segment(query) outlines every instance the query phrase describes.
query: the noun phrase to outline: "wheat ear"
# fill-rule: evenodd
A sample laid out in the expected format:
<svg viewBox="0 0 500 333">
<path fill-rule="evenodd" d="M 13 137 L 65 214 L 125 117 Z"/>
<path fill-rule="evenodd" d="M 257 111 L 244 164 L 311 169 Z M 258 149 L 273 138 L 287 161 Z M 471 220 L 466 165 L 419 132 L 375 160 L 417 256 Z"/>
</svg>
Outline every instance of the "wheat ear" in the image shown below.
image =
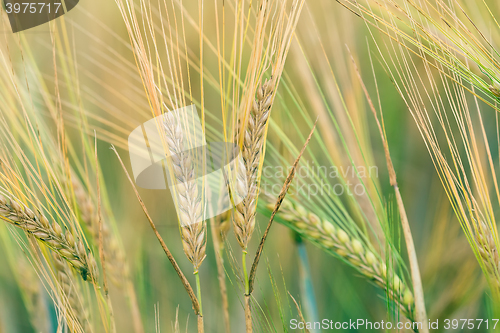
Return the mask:
<svg viewBox="0 0 500 333">
<path fill-rule="evenodd" d="M 93 332 L 89 319 L 89 314 L 86 308 L 83 307 L 78 297 L 78 292 L 75 284 L 72 283 L 71 274 L 65 261 L 60 255 L 54 253 L 54 267 L 57 273 L 57 279 L 59 283 L 63 297 L 66 298 L 67 303 L 72 311 L 71 314 L 67 314 L 68 320 L 66 321 L 71 322 L 72 318 L 72 314 L 75 317 L 85 333 L 89 333 Z"/>
<path fill-rule="evenodd" d="M 389 279 L 386 265 L 371 251 L 366 247 L 362 241 L 353 237 L 348 235 L 345 231 L 326 220 L 322 221 L 316 214 L 309 212 L 302 206 L 297 204 L 293 204 L 289 201 L 284 201 L 279 212 L 279 217 L 292 227 L 300 234 L 311 240 L 315 244 L 334 252 L 348 262 L 367 278 L 385 291 L 388 295 L 398 306 L 401 310 L 404 316 L 413 322 L 414 317 L 414 298 L 410 288 L 395 274 L 390 274 Z M 274 203 L 268 203 L 268 209 L 274 209 Z"/>
<path fill-rule="evenodd" d="M 64 232 L 57 222 L 50 223 L 48 219 L 40 212 L 36 214 L 30 209 L 19 203 L 14 200 L 9 200 L 0 194 L 0 217 L 7 222 L 24 230 L 34 236 L 60 255 L 76 269 L 79 271 L 84 280 L 96 283 L 98 278 L 97 265 L 91 253 L 87 254 L 84 246 L 81 240 L 75 240 L 70 231 Z"/>
<path fill-rule="evenodd" d="M 176 192 L 181 223 L 181 237 L 185 254 L 193 265 L 196 272 L 206 256 L 206 227 L 205 222 L 197 222 L 201 220 L 202 209 L 201 200 L 195 178 L 195 172 L 191 157 L 188 152 L 184 152 L 184 140 L 182 128 L 180 123 L 176 122 L 171 118 L 167 117 L 164 123 L 167 143 L 173 167 L 173 172 L 176 179 Z"/>
<path fill-rule="evenodd" d="M 237 240 L 242 249 L 246 250 L 247 246 L 255 227 L 255 218 L 258 193 L 258 179 L 260 159 L 262 154 L 264 142 L 266 124 L 269 118 L 273 98 L 274 88 L 274 82 L 268 79 L 257 91 L 257 97 L 252 106 L 245 132 L 244 131 L 242 150 L 243 163 L 238 167 L 237 174 L 238 182 L 247 188 L 247 195 L 243 199 L 236 207 L 233 217 L 234 228 Z"/>
</svg>

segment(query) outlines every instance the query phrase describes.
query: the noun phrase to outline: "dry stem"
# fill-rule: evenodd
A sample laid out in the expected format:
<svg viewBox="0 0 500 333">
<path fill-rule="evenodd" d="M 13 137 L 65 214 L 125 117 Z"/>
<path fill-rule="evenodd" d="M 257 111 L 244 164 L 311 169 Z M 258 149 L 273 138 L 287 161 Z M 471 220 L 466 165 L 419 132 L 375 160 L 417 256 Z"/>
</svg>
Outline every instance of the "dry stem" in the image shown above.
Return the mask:
<svg viewBox="0 0 500 333">
<path fill-rule="evenodd" d="M 164 251 L 173 267 L 180 279 L 192 302 L 193 309 L 196 315 L 200 315 L 200 306 L 192 287 L 175 260 L 175 259 L 169 250 L 158 231 L 153 221 L 148 212 L 146 207 L 135 186 L 134 183 L 115 147 L 112 146 L 112 150 L 114 151 L 117 156 L 124 171 L 128 179 L 132 186 L 138 200 L 149 222 L 151 227 Z"/>
<path fill-rule="evenodd" d="M 251 295 L 246 295 L 248 294 L 244 295 L 245 309 L 245 319 L 246 331 L 247 333 L 251 333 L 252 331 L 252 323 L 251 304 Z"/>
<path fill-rule="evenodd" d="M 285 197 L 293 179 L 295 174 L 296 168 L 307 146 L 311 139 L 313 134 L 316 127 L 317 119 L 306 141 L 292 167 L 280 193 L 274 207 L 267 227 L 264 233 L 255 256 L 250 273 L 248 295 L 253 291 L 253 286 L 256 274 L 257 267 L 263 250 L 264 244 L 266 240 L 271 227 L 275 216 L 279 209 Z"/>
</svg>

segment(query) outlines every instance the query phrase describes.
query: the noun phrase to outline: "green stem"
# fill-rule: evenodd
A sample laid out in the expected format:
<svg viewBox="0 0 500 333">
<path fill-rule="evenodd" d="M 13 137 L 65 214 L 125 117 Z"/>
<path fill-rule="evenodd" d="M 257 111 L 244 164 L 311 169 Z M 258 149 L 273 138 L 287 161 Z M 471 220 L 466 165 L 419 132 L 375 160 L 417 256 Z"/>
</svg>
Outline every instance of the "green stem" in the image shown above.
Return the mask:
<svg viewBox="0 0 500 333">
<path fill-rule="evenodd" d="M 196 279 L 197 295 L 198 300 L 199 304 L 199 315 L 202 316 L 203 316 L 202 311 L 202 306 L 201 291 L 201 287 L 200 282 L 199 273 L 200 272 L 196 271 L 194 273 Z"/>
<path fill-rule="evenodd" d="M 245 283 L 245 295 L 249 295 L 249 280 L 247 272 L 246 263 L 246 259 L 247 251 L 245 250 L 243 250 L 242 255 L 242 260 L 243 272 Z"/>
<path fill-rule="evenodd" d="M 246 259 L 247 251 L 243 249 L 242 254 L 242 260 L 243 272 L 245 283 L 245 293 L 244 297 L 245 303 L 245 319 L 246 333 L 251 333 L 253 332 L 252 323 L 252 318 L 250 304 L 250 292 L 249 277 L 247 273 L 246 263 Z"/>
</svg>

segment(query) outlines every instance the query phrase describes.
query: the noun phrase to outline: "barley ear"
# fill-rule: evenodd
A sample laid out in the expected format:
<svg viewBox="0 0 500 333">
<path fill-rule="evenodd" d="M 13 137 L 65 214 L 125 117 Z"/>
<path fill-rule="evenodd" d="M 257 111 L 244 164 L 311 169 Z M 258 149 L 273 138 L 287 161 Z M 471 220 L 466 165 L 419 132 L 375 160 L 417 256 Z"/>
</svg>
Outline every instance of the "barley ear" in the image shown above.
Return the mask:
<svg viewBox="0 0 500 333">
<path fill-rule="evenodd" d="M 57 222 L 50 223 L 48 219 L 40 212 L 36 214 L 30 209 L 22 204 L 14 200 L 9 200 L 0 194 L 0 218 L 11 224 L 24 230 L 35 237 L 60 255 L 78 271 L 84 280 L 97 283 L 98 276 L 97 265 L 91 253 L 87 253 L 81 240 L 76 240 L 70 231 L 64 232 L 61 227 Z"/>
<path fill-rule="evenodd" d="M 194 267 L 195 272 L 197 271 L 206 256 L 206 223 L 202 220 L 202 204 L 195 176 L 195 172 L 192 159 L 188 152 L 184 151 L 184 138 L 182 128 L 180 123 L 174 121 L 173 117 L 166 117 L 164 124 L 166 139 L 171 159 L 173 172 L 176 180 L 179 184 L 176 188 L 176 194 L 179 211 L 181 226 L 181 235 L 184 251 L 187 257 Z"/>
<path fill-rule="evenodd" d="M 238 166 L 237 175 L 238 182 L 245 185 L 247 189 L 247 195 L 243 199 L 236 207 L 233 218 L 233 223 L 236 237 L 240 246 L 245 250 L 252 235 L 255 227 L 255 221 L 256 207 L 258 195 L 259 173 L 259 166 L 265 142 L 265 130 L 270 114 L 275 87 L 273 79 L 268 79 L 257 91 L 257 97 L 252 105 L 247 124 L 243 138 L 242 151 L 243 163 Z"/>
<path fill-rule="evenodd" d="M 333 224 L 329 221 L 320 219 L 317 215 L 307 210 L 301 205 L 288 201 L 284 201 L 278 215 L 284 223 L 290 226 L 301 235 L 320 247 L 325 249 L 330 252 L 334 253 L 361 273 L 366 278 L 385 291 L 389 298 L 393 300 L 405 317 L 412 321 L 414 320 L 414 298 L 410 288 L 393 272 L 388 276 L 386 264 L 366 245 L 364 241 L 348 234 L 345 230 Z M 274 209 L 274 203 L 269 199 L 267 207 L 270 211 Z"/>
</svg>

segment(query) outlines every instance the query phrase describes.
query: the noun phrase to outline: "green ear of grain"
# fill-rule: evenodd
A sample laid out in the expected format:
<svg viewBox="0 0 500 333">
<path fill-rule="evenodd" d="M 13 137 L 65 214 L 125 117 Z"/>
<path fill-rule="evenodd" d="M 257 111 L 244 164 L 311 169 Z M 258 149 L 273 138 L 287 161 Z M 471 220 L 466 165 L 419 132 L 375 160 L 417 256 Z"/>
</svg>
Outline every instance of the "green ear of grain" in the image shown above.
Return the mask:
<svg viewBox="0 0 500 333">
<path fill-rule="evenodd" d="M 365 245 L 364 241 L 351 236 L 341 228 L 335 226 L 327 220 L 320 219 L 316 214 L 309 212 L 301 205 L 285 200 L 278 214 L 278 221 L 292 228 L 303 237 L 306 238 L 314 244 L 339 258 L 354 268 L 370 281 L 386 292 L 399 308 L 404 316 L 413 322 L 414 318 L 414 299 L 410 288 L 394 273 L 389 273 L 386 264 L 382 261 L 378 255 L 374 253 Z M 274 206 L 270 202 L 266 207 L 272 210 Z"/>
</svg>

